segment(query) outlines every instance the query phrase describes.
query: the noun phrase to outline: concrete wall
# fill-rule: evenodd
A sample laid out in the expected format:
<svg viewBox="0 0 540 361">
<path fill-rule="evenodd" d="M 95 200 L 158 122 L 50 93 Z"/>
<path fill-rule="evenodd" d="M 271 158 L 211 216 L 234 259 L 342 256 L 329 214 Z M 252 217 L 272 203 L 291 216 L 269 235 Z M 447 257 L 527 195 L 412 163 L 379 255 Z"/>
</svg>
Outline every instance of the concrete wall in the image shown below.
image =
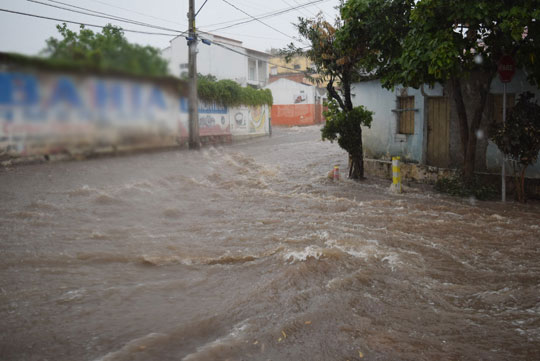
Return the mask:
<svg viewBox="0 0 540 361">
<path fill-rule="evenodd" d="M 425 162 L 424 147 L 425 121 L 425 100 L 419 89 L 398 87 L 393 91 L 382 88 L 379 80 L 374 80 L 354 84 L 352 88 L 354 106 L 364 105 L 369 110 L 374 112 L 371 128 L 363 127 L 363 139 L 365 152 L 368 157 L 380 159 L 389 159 L 393 156 L 400 155 L 406 160 L 420 163 Z M 401 95 L 414 96 L 414 106 L 415 110 L 414 121 L 414 134 L 399 134 L 397 113 L 391 110 L 398 108 L 397 99 Z M 426 87 L 425 92 L 430 96 L 442 96 L 442 86 L 436 86 L 432 88 Z"/>
<path fill-rule="evenodd" d="M 14 158 L 60 154 L 82 154 L 144 148 L 156 148 L 176 146 L 186 143 L 188 136 L 188 108 L 187 99 L 180 96 L 182 90 L 187 85 L 178 79 L 168 78 L 139 78 L 127 76 L 99 76 L 76 72 L 64 74 L 55 71 L 21 68 L 11 65 L 1 65 L 4 70 L 0 72 L 0 160 Z M 229 108 L 201 102 L 199 108 L 199 124 L 201 138 L 218 137 L 227 140 L 237 137 L 254 136 L 269 134 L 269 106 L 258 106 Z"/>
<path fill-rule="evenodd" d="M 126 78 L 110 77 L 99 77 L 80 74 L 62 74 L 36 70 L 32 71 L 0 71 L 0 151 L 25 155 L 52 153 L 77 148 L 81 150 L 110 145 L 130 144 L 131 146 L 160 144 L 164 146 L 177 144 L 177 136 L 186 135 L 180 130 L 187 127 L 187 116 L 180 114 L 178 104 L 180 82 L 164 84 L 157 82 L 131 80 Z"/>
</svg>

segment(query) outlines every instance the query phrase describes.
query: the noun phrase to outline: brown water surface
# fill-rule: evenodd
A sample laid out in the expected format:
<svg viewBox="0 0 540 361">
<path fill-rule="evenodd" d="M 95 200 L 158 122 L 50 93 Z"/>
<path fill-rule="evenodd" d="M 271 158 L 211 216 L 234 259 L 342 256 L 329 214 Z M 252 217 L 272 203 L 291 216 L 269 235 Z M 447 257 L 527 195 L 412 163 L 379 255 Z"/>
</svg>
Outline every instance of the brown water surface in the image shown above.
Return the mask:
<svg viewBox="0 0 540 361">
<path fill-rule="evenodd" d="M 398 196 L 388 191 L 390 181 L 371 178 L 361 183 L 345 180 L 333 182 L 325 175 L 338 163 L 345 174 L 346 155 L 337 145 L 321 141 L 318 127 L 277 129 L 272 137 L 200 152 L 176 151 L 71 162 L 30 165 L 0 171 L 0 360 L 466 360 L 539 360 L 540 356 L 540 210 L 539 204 L 516 205 L 449 198 L 417 186 Z"/>
</svg>

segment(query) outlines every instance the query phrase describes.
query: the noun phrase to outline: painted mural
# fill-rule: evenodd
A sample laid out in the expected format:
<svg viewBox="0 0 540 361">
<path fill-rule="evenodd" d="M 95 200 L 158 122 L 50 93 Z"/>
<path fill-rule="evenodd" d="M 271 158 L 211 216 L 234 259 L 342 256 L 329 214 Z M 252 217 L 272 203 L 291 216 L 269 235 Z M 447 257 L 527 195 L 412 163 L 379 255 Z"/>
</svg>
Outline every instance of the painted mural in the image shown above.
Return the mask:
<svg viewBox="0 0 540 361">
<path fill-rule="evenodd" d="M 19 156 L 62 153 L 77 153 L 109 147 L 155 147 L 170 146 L 185 143 L 188 137 L 188 104 L 186 98 L 178 97 L 178 85 L 130 78 L 118 78 L 80 74 L 63 74 L 37 70 L 33 71 L 0 71 L 0 156 Z M 199 128 L 201 136 L 224 136 L 228 139 L 235 136 L 269 134 L 268 106 L 230 108 L 217 104 L 200 102 L 199 107 Z"/>
<path fill-rule="evenodd" d="M 201 136 L 205 136 L 232 135 L 231 130 L 229 116 L 229 110 L 227 106 L 214 103 L 207 103 L 200 100 L 198 109 L 199 123 L 199 132 Z M 188 100 L 185 98 L 180 98 L 180 110 L 187 115 L 189 113 Z"/>
<path fill-rule="evenodd" d="M 39 153 L 78 145 L 107 144 L 115 144 L 125 141 L 136 142 L 145 137 L 145 142 L 154 137 L 174 144 L 174 135 L 179 134 L 179 126 L 182 122 L 178 113 L 173 111 L 176 98 L 173 93 L 153 84 L 118 79 L 14 72 L 0 72 L 0 148 L 6 151 L 16 150 L 17 153 L 26 154 Z"/>
<path fill-rule="evenodd" d="M 264 132 L 266 123 L 267 115 L 267 107 L 263 106 L 253 106 L 249 108 L 249 129 L 250 133 L 257 133 Z"/>
</svg>

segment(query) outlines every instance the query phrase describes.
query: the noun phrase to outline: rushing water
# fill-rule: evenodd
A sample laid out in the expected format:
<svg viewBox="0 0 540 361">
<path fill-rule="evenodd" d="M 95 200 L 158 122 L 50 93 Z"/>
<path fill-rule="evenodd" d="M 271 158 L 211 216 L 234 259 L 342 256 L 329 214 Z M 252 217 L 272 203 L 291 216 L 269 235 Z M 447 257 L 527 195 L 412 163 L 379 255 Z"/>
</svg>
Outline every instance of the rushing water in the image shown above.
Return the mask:
<svg viewBox="0 0 540 361">
<path fill-rule="evenodd" d="M 0 171 L 0 273 L 0 359 L 5 360 L 512 360 L 539 360 L 540 352 L 540 206 L 476 202 L 445 197 L 417 186 L 398 196 L 388 191 L 389 180 L 331 181 L 326 174 L 338 163 L 345 174 L 346 156 L 336 144 L 321 142 L 318 127 L 278 129 L 273 136 L 227 147 L 196 152 L 176 151 L 80 161 L 23 166 Z"/>
</svg>

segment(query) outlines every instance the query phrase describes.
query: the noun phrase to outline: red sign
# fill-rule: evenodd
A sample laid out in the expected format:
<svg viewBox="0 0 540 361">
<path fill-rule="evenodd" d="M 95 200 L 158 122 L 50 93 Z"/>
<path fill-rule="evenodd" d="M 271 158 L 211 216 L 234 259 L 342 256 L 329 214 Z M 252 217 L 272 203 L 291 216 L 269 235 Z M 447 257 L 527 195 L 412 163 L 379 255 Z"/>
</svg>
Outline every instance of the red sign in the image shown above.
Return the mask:
<svg viewBox="0 0 540 361">
<path fill-rule="evenodd" d="M 499 61 L 498 66 L 498 71 L 500 80 L 505 83 L 511 81 L 515 73 L 515 63 L 512 57 L 508 55 L 503 55 Z"/>
</svg>

